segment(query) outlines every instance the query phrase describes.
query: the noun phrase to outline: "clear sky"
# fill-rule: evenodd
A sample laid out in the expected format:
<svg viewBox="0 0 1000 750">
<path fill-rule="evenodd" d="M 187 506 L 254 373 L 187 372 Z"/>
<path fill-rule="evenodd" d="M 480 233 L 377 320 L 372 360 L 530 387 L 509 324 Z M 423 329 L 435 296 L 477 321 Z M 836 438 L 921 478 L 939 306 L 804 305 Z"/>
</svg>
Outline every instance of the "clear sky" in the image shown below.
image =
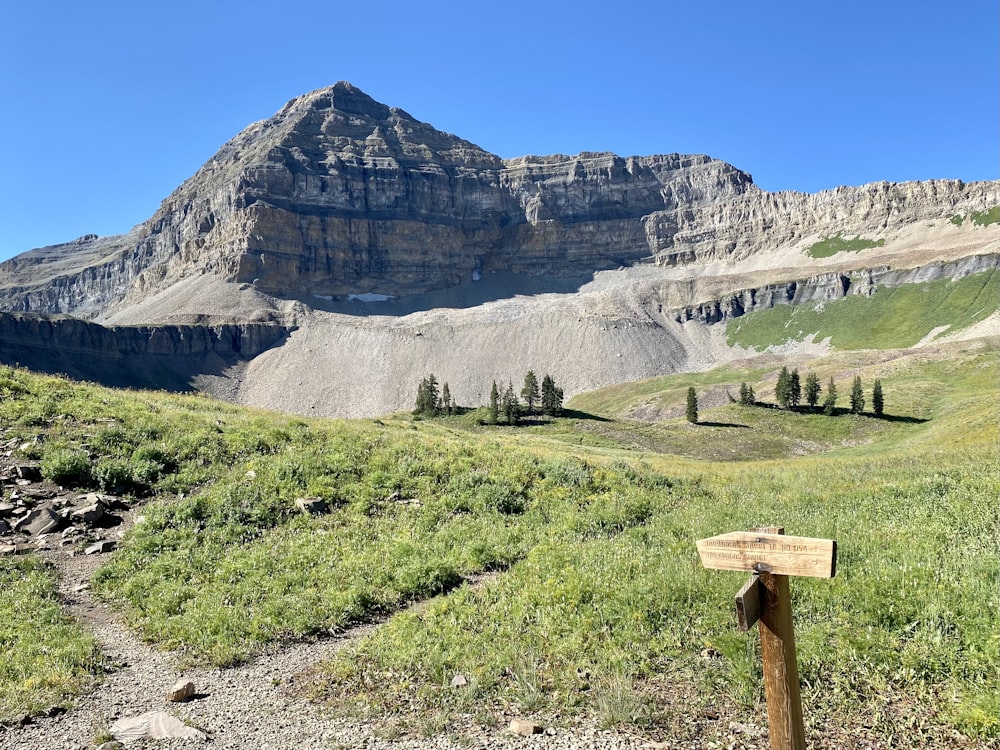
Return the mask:
<svg viewBox="0 0 1000 750">
<path fill-rule="evenodd" d="M 376 99 L 503 156 L 607 150 L 622 154 L 707 153 L 749 172 L 763 189 L 813 192 L 845 184 L 937 178 L 996 179 L 1000 168 L 1000 53 L 997 0 L 844 0 L 823 3 L 785 0 L 680 2 L 669 0 L 451 2 L 442 0 L 361 2 L 174 0 L 168 3 L 100 0 L 7 0 L 0 17 L 0 260 L 31 248 L 70 240 L 86 233 L 116 234 L 148 218 L 167 195 L 245 125 L 270 116 L 296 95 L 346 79 Z"/>
</svg>

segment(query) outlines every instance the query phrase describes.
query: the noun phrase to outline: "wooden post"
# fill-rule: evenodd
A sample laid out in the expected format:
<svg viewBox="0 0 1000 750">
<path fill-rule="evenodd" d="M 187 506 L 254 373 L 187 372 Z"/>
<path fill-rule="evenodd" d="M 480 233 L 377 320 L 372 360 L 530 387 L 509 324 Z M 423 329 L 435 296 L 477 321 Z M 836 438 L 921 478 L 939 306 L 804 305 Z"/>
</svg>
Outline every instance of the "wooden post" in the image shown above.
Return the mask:
<svg viewBox="0 0 1000 750">
<path fill-rule="evenodd" d="M 836 541 L 785 536 L 781 527 L 768 527 L 750 532 L 735 532 L 698 541 L 697 545 L 703 565 L 707 568 L 751 571 L 753 575 L 736 596 L 737 615 L 741 630 L 748 630 L 755 622 L 760 621 L 761 648 L 771 750 L 805 750 L 805 738 L 790 600 L 789 575 L 832 577 L 836 571 Z"/>
<path fill-rule="evenodd" d="M 803 720 L 792 617 L 788 576 L 762 573 L 760 577 L 761 591 L 763 598 L 760 620 L 760 634 L 764 681 L 771 750 L 805 750 L 805 742 Z"/>
</svg>

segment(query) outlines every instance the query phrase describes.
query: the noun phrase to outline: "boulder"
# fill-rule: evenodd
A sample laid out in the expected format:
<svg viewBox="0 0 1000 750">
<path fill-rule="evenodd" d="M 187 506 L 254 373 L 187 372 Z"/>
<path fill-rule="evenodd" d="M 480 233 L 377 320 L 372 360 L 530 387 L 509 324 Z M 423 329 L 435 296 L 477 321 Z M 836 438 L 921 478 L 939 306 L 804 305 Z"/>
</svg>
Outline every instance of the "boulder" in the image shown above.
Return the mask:
<svg viewBox="0 0 1000 750">
<path fill-rule="evenodd" d="M 324 513 L 327 511 L 326 501 L 319 497 L 296 498 L 295 505 L 303 512 L 310 515 L 316 515 Z"/>
<path fill-rule="evenodd" d="M 515 718 L 510 723 L 508 728 L 510 732 L 522 736 L 531 736 L 542 732 L 542 727 L 535 722 L 528 720 Z"/>
<path fill-rule="evenodd" d="M 34 510 L 20 518 L 14 525 L 14 530 L 34 535 L 38 535 L 58 530 L 64 521 L 51 507 L 43 506 Z"/>
<path fill-rule="evenodd" d="M 38 466 L 30 465 L 19 465 L 14 467 L 14 471 L 20 480 L 26 480 L 29 482 L 35 482 L 43 480 L 40 468 Z"/>
<path fill-rule="evenodd" d="M 177 681 L 167 693 L 166 698 L 167 702 L 184 702 L 190 700 L 195 694 L 195 686 L 192 681 L 182 679 Z"/>
<path fill-rule="evenodd" d="M 104 517 L 106 510 L 104 503 L 100 499 L 93 503 L 76 509 L 71 512 L 71 518 L 75 521 L 79 521 L 89 525 L 94 525 Z"/>
<path fill-rule="evenodd" d="M 113 551 L 116 546 L 116 542 L 113 540 L 101 540 L 91 545 L 84 550 L 85 555 L 101 554 Z"/>
</svg>

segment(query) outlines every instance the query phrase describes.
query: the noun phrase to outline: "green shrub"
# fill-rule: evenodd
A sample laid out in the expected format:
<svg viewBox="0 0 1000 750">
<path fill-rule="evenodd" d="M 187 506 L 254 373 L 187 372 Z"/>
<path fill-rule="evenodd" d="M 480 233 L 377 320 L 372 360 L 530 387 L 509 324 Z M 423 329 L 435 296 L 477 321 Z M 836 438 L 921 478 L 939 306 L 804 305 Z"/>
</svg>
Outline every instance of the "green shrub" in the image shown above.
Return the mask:
<svg viewBox="0 0 1000 750">
<path fill-rule="evenodd" d="M 90 459 L 86 451 L 76 448 L 58 447 L 46 451 L 41 461 L 41 470 L 43 477 L 57 484 L 73 486 L 85 486 L 90 484 L 91 480 Z"/>
</svg>

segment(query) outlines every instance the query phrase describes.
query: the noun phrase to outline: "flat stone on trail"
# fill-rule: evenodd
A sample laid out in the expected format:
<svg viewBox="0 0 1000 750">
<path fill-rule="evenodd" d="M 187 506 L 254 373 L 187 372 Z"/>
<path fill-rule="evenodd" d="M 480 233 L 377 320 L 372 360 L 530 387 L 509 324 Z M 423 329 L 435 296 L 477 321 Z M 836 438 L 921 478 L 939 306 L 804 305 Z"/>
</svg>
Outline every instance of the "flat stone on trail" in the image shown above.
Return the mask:
<svg viewBox="0 0 1000 750">
<path fill-rule="evenodd" d="M 17 521 L 14 525 L 15 530 L 27 533 L 34 535 L 38 535 L 57 530 L 62 523 L 62 520 L 55 511 L 48 507 L 40 507 L 32 511 Z"/>
<path fill-rule="evenodd" d="M 205 733 L 187 725 L 169 714 L 161 711 L 152 711 L 138 716 L 120 719 L 111 725 L 110 731 L 117 741 L 128 742 L 145 738 L 156 739 L 182 738 L 201 739 L 208 738 Z"/>
<path fill-rule="evenodd" d="M 296 506 L 302 511 L 310 515 L 316 515 L 326 512 L 327 508 L 326 501 L 319 497 L 308 497 L 306 498 L 298 498 L 295 502 Z"/>
<path fill-rule="evenodd" d="M 100 554 L 106 553 L 114 550 L 116 546 L 116 542 L 112 540 L 102 540 L 91 545 L 84 550 L 85 555 Z"/>
<path fill-rule="evenodd" d="M 195 694 L 195 686 L 193 681 L 181 679 L 176 682 L 167 694 L 165 699 L 169 702 L 183 702 L 192 698 Z"/>
<path fill-rule="evenodd" d="M 508 728 L 510 732 L 522 736 L 531 736 L 542 732 L 542 727 L 538 724 L 529 720 L 521 719 L 513 719 Z"/>
</svg>

